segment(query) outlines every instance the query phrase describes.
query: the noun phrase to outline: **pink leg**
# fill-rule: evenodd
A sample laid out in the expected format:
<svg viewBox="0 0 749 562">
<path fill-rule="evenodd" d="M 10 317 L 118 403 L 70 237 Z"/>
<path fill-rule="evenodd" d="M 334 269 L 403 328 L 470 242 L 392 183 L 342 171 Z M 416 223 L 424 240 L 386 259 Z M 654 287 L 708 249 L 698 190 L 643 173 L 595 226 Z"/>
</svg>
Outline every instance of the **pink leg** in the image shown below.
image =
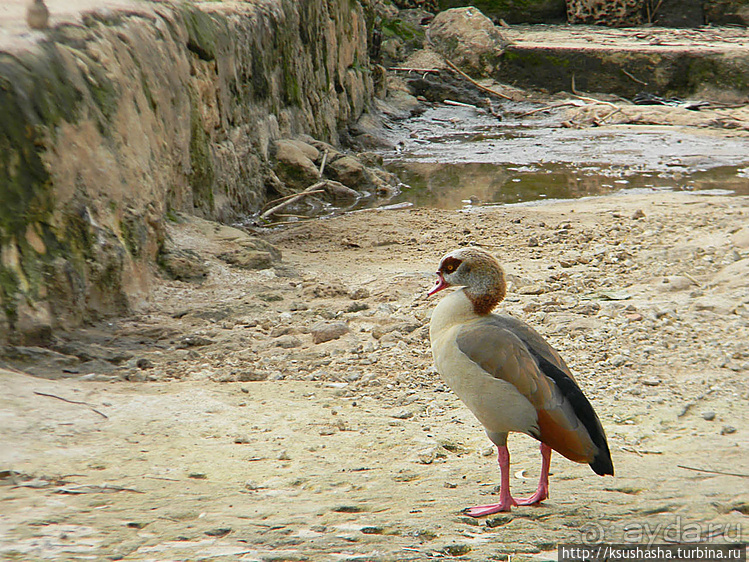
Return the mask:
<svg viewBox="0 0 749 562">
<path fill-rule="evenodd" d="M 500 499 L 499 503 L 472 507 L 465 509 L 464 512 L 468 515 L 474 517 L 479 517 L 500 512 L 509 512 L 512 506 L 517 505 L 510 493 L 510 457 L 509 452 L 506 446 L 498 446 L 498 461 L 500 468 L 501 483 L 500 488 Z"/>
<path fill-rule="evenodd" d="M 549 474 L 551 454 L 552 450 L 548 445 L 541 443 L 540 448 L 542 456 L 542 464 L 541 473 L 537 490 L 533 495 L 527 498 L 519 498 L 515 500 L 516 505 L 532 505 L 537 504 L 549 497 Z"/>
</svg>

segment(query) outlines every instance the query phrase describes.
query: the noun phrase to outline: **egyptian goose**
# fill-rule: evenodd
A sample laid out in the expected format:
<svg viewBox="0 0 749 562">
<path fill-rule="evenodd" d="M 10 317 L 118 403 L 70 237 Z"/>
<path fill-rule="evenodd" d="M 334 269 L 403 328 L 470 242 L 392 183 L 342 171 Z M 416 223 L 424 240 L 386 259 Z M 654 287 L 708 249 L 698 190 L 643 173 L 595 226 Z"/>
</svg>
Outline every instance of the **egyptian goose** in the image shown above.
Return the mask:
<svg viewBox="0 0 749 562">
<path fill-rule="evenodd" d="M 499 503 L 468 508 L 464 512 L 475 517 L 510 510 L 512 506 L 536 504 L 548 498 L 548 478 L 552 448 L 574 462 L 588 463 L 598 475 L 613 474 L 613 466 L 604 430 L 593 408 L 575 381 L 569 369 L 556 350 L 528 325 L 512 317 L 491 312 L 506 295 L 506 284 L 503 270 L 495 258 L 485 251 L 475 248 L 464 248 L 449 252 L 441 259 L 435 286 L 428 292 L 430 296 L 450 286 L 463 287 L 440 301 L 433 312 L 430 323 L 430 338 L 435 367 L 445 381 L 485 427 L 488 437 L 497 446 L 501 478 Z M 510 457 L 507 447 L 508 432 L 525 433 L 541 441 L 542 467 L 537 491 L 528 498 L 513 498 L 510 492 Z"/>
</svg>

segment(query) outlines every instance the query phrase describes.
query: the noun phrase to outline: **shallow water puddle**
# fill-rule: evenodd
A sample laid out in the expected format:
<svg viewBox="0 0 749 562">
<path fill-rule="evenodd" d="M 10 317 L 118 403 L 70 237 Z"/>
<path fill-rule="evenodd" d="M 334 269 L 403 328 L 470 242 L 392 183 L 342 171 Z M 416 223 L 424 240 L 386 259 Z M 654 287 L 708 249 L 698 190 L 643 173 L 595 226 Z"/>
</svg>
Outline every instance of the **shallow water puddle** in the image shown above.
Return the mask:
<svg viewBox="0 0 749 562">
<path fill-rule="evenodd" d="M 749 139 L 724 137 L 707 132 L 703 134 L 688 133 L 675 127 L 637 126 L 616 126 L 580 129 L 561 127 L 560 113 L 521 118 L 510 115 L 501 120 L 470 107 L 438 106 L 428 110 L 418 117 L 399 122 L 388 134 L 397 147 L 396 151 L 384 154 L 387 168 L 398 176 L 407 187 L 389 203 L 409 202 L 421 207 L 456 208 L 474 204 L 509 203 L 599 195 L 624 189 L 681 190 L 749 195 Z"/>
</svg>

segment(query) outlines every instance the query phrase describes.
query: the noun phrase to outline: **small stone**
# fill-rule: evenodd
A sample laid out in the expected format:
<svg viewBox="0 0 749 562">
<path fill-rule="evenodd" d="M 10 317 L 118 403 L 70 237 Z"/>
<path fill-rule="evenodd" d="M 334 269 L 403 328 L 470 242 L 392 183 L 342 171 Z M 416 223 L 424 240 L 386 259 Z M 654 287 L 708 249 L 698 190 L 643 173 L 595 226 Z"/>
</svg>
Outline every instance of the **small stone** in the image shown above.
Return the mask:
<svg viewBox="0 0 749 562">
<path fill-rule="evenodd" d="M 720 432 L 721 435 L 728 435 L 733 434 L 737 432 L 737 430 L 735 427 L 728 425 L 724 425 Z"/>
<path fill-rule="evenodd" d="M 186 336 L 180 339 L 180 340 L 176 346 L 177 349 L 184 349 L 193 347 L 197 347 L 206 346 L 214 343 L 213 340 L 203 336 L 195 335 L 193 336 Z"/>
<path fill-rule="evenodd" d="M 454 545 L 449 545 L 443 548 L 442 552 L 450 556 L 462 556 L 468 554 L 472 550 L 470 546 L 466 544 L 452 544 Z"/>
<path fill-rule="evenodd" d="M 329 323 L 319 322 L 310 329 L 314 344 L 318 344 L 339 338 L 349 332 L 349 326 L 344 322 L 337 322 Z"/>
<path fill-rule="evenodd" d="M 645 212 L 641 209 L 637 209 L 633 214 L 631 218 L 633 219 L 631 220 L 637 220 L 641 219 L 645 217 Z"/>
<path fill-rule="evenodd" d="M 285 450 L 279 455 L 278 460 L 285 461 L 286 461 L 290 460 L 290 456 L 288 454 Z"/>
<path fill-rule="evenodd" d="M 241 436 L 236 436 L 234 439 L 234 443 L 237 444 L 248 444 L 252 442 L 250 438 L 247 436 L 243 435 Z"/>
<path fill-rule="evenodd" d="M 154 363 L 148 359 L 146 358 L 141 358 L 136 361 L 136 367 L 142 370 L 145 370 L 150 369 L 154 367 Z"/>
<path fill-rule="evenodd" d="M 544 287 L 538 284 L 530 284 L 521 287 L 518 289 L 518 293 L 526 295 L 539 295 L 544 293 L 545 291 Z"/>
<path fill-rule="evenodd" d="M 589 316 L 596 315 L 600 311 L 601 307 L 599 303 L 595 302 L 585 302 L 580 304 L 579 304 L 573 308 L 573 312 L 580 314 Z"/>
<path fill-rule="evenodd" d="M 242 248 L 242 249 L 224 253 L 218 255 L 218 258 L 227 263 L 244 269 L 255 270 L 259 270 L 271 268 L 273 264 L 273 258 L 269 252 L 255 250 L 250 248 Z"/>
<path fill-rule="evenodd" d="M 649 378 L 641 378 L 639 382 L 644 385 L 647 386 L 652 386 L 652 387 L 660 385 L 662 381 L 659 379 L 655 377 L 651 377 Z"/>
<path fill-rule="evenodd" d="M 443 485 L 444 487 L 449 489 L 453 489 L 457 488 L 457 484 L 455 483 L 449 482 L 445 482 Z"/>
<path fill-rule="evenodd" d="M 436 458 L 436 452 L 435 448 L 425 450 L 421 451 L 417 454 L 418 459 L 421 464 L 429 464 L 433 463 Z"/>
<path fill-rule="evenodd" d="M 528 241 L 528 246 L 531 247 L 535 247 L 539 246 L 539 240 L 535 237 L 530 237 Z"/>
<path fill-rule="evenodd" d="M 260 489 L 261 487 L 255 481 L 249 480 L 245 482 L 244 487 L 247 490 L 252 491 L 256 491 Z"/>
<path fill-rule="evenodd" d="M 688 289 L 694 285 L 693 281 L 686 277 L 677 275 L 678 276 L 670 276 L 663 279 L 664 288 L 668 291 L 680 291 Z"/>
<path fill-rule="evenodd" d="M 242 371 L 236 374 L 236 380 L 239 382 L 254 382 L 267 380 L 269 374 L 250 370 Z M 245 392 L 250 392 L 243 388 L 242 391 Z"/>
<path fill-rule="evenodd" d="M 707 421 L 712 421 L 716 418 L 716 413 L 712 411 L 706 411 L 702 413 L 702 415 L 703 419 Z"/>
<path fill-rule="evenodd" d="M 349 297 L 353 300 L 360 300 L 368 298 L 370 296 L 370 292 L 366 288 L 362 287 L 358 287 L 349 293 Z"/>
<path fill-rule="evenodd" d="M 276 340 L 275 345 L 284 349 L 290 349 L 300 347 L 302 346 L 302 342 L 296 337 L 292 335 L 285 335 L 280 337 Z"/>
<path fill-rule="evenodd" d="M 392 414 L 390 415 L 394 418 L 399 419 L 408 419 L 413 417 L 414 413 L 408 410 L 399 410 L 399 411 Z"/>
<path fill-rule="evenodd" d="M 614 366 L 619 367 L 623 366 L 627 363 L 628 359 L 626 356 L 620 354 L 613 357 L 608 361 Z"/>
<path fill-rule="evenodd" d="M 345 312 L 350 313 L 355 313 L 360 311 L 369 309 L 369 305 L 358 301 L 354 301 L 346 307 Z"/>
</svg>

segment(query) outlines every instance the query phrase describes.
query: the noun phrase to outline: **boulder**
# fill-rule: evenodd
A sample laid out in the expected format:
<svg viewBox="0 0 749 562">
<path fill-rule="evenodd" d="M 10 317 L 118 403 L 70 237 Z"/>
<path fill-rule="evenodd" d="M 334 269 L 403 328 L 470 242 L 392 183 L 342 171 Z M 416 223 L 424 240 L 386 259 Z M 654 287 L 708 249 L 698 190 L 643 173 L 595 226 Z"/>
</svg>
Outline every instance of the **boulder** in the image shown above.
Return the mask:
<svg viewBox="0 0 749 562">
<path fill-rule="evenodd" d="M 476 76 L 490 76 L 499 65 L 501 56 L 508 43 L 493 22 L 477 9 L 472 7 L 452 9 L 442 12 L 435 17 L 428 29 L 427 36 L 433 48 L 450 61 L 469 74 Z"/>
<path fill-rule="evenodd" d="M 326 175 L 350 188 L 354 189 L 361 186 L 365 178 L 365 166 L 357 159 L 351 156 L 344 156 L 332 162 L 328 166 Z"/>
<path fill-rule="evenodd" d="M 275 172 L 279 179 L 287 185 L 295 189 L 301 190 L 315 183 L 319 176 L 319 171 L 312 158 L 312 152 L 300 145 L 305 145 L 317 153 L 317 149 L 300 141 L 296 141 L 289 139 L 282 139 L 275 142 L 275 157 L 276 161 Z"/>
</svg>

